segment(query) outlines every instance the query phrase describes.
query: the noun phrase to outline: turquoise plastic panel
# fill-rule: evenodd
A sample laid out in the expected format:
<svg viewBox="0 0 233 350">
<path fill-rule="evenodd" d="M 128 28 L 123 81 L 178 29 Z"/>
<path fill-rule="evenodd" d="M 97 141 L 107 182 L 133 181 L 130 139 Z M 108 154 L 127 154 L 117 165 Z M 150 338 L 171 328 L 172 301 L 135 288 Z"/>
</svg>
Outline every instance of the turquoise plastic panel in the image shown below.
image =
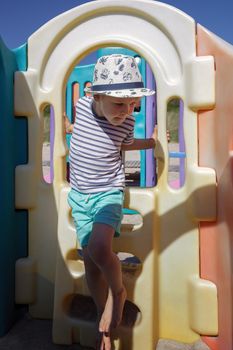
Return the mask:
<svg viewBox="0 0 233 350">
<path fill-rule="evenodd" d="M 23 44 L 23 45 L 19 47 L 12 50 L 13 54 L 14 53 L 17 63 L 17 70 L 22 71 L 26 71 L 27 69 L 27 44 Z"/>
<path fill-rule="evenodd" d="M 26 67 L 26 44 L 13 52 L 7 48 L 0 38 L 0 113 L 1 121 L 0 136 L 2 148 L 1 153 L 0 192 L 0 257 L 0 336 L 4 335 L 9 329 L 19 314 L 20 308 L 16 308 L 14 301 L 15 261 L 20 257 L 27 256 L 27 211 L 21 210 L 15 210 L 15 168 L 17 164 L 27 163 L 27 122 L 25 118 L 14 118 L 13 96 L 14 92 L 13 84 L 15 71 Z"/>
</svg>

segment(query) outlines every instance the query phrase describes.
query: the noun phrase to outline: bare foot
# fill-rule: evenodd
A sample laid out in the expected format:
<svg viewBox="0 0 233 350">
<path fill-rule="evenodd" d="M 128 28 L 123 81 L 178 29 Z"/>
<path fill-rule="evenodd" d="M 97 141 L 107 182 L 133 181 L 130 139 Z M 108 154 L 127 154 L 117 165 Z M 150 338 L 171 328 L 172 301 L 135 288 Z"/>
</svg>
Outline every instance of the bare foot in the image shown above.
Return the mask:
<svg viewBox="0 0 233 350">
<path fill-rule="evenodd" d="M 96 343 L 95 350 L 111 350 L 111 340 L 109 334 L 110 333 L 104 333 L 100 331 L 99 330 L 99 325 L 103 311 L 99 310 L 97 313 L 97 318 L 96 331 Z"/>
<path fill-rule="evenodd" d="M 96 346 L 96 350 L 111 350 L 111 341 L 110 334 L 108 333 L 104 333 L 100 332 L 99 335 Z"/>
<path fill-rule="evenodd" d="M 100 321 L 99 327 L 99 331 L 102 332 L 106 333 L 110 332 L 110 328 L 116 328 L 120 324 L 122 317 L 123 309 L 126 298 L 126 291 L 124 285 L 121 290 L 118 293 L 114 294 L 109 290 L 108 298 L 106 303 L 105 308 Z"/>
</svg>

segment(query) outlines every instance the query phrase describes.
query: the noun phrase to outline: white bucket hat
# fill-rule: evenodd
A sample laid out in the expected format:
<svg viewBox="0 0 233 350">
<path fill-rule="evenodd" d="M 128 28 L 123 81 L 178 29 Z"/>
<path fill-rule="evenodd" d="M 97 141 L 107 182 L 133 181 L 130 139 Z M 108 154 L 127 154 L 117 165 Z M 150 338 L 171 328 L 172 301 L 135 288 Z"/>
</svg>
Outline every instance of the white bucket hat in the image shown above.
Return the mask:
<svg viewBox="0 0 233 350">
<path fill-rule="evenodd" d="M 93 81 L 92 86 L 87 87 L 83 90 L 86 92 L 107 95 L 115 97 L 124 98 L 148 96 L 154 95 L 156 91 L 145 88 L 142 79 L 137 63 L 134 57 L 120 54 L 111 54 L 113 55 L 103 56 L 98 59 L 94 70 Z"/>
</svg>

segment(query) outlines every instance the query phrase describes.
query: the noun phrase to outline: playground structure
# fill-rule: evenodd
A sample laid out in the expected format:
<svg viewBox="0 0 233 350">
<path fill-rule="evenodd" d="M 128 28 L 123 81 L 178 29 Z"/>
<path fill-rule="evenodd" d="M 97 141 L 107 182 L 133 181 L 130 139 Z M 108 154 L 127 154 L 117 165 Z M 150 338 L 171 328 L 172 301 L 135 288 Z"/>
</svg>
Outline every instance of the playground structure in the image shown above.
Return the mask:
<svg viewBox="0 0 233 350">
<path fill-rule="evenodd" d="M 0 129 L 3 145 L 3 163 L 1 175 L 1 253 L 2 279 L 0 294 L 1 311 L 0 330 L 2 335 L 8 330 L 17 314 L 17 309 L 14 304 L 29 304 L 30 314 L 36 318 L 53 318 L 53 333 L 54 341 L 61 344 L 69 344 L 73 341 L 86 345 L 92 345 L 93 322 L 75 317 L 69 310 L 76 295 L 88 296 L 82 259 L 76 255 L 77 243 L 66 199 L 69 188 L 66 178 L 66 162 L 67 148 L 64 134 L 62 116 L 65 106 L 65 92 L 68 78 L 81 59 L 93 50 L 103 47 L 115 46 L 128 48 L 140 54 L 150 66 L 156 81 L 157 93 L 156 99 L 159 142 L 156 152 L 158 163 L 158 184 L 152 188 L 127 187 L 125 207 L 139 212 L 143 223 L 130 229 L 125 224 L 121 237 L 114 242 L 114 251 L 131 253 L 141 261 L 135 274 L 123 273 L 129 301 L 135 305 L 140 314 L 133 327 L 120 327 L 115 339 L 115 347 L 121 349 L 153 349 L 158 339 L 165 338 L 190 343 L 201 337 L 212 350 L 232 350 L 232 287 L 231 283 L 232 267 L 232 133 L 233 123 L 231 113 L 233 107 L 230 92 L 233 84 L 231 76 L 233 53 L 232 47 L 205 29 L 184 13 L 166 4 L 147 0 L 98 0 L 73 9 L 51 20 L 29 38 L 28 45 L 11 52 L 1 43 L 0 62 L 0 72 L 3 78 L 0 83 L 0 109 L 4 127 Z M 168 102 L 175 97 L 182 99 L 185 148 L 186 152 L 185 181 L 181 188 L 172 190 L 167 180 L 169 154 L 166 136 L 166 112 Z M 43 113 L 47 103 L 53 107 L 54 113 L 53 181 L 50 185 L 44 181 L 42 173 Z"/>
</svg>

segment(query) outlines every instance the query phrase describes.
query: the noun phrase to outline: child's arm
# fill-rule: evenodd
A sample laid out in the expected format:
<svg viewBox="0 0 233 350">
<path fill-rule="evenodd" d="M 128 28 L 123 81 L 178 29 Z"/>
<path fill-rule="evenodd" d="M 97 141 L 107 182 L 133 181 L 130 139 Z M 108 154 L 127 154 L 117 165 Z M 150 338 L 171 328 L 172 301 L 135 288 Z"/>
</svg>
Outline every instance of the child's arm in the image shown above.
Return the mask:
<svg viewBox="0 0 233 350">
<path fill-rule="evenodd" d="M 69 119 L 65 113 L 63 113 L 64 122 L 65 130 L 66 133 L 72 133 L 73 131 L 73 125 L 69 120 Z"/>
<path fill-rule="evenodd" d="M 153 133 L 151 138 L 145 139 L 134 139 L 132 143 L 128 145 L 126 144 L 122 144 L 121 149 L 121 150 L 126 151 L 135 150 L 150 149 L 155 147 L 157 140 L 157 133 L 158 135 L 157 125 L 154 129 Z"/>
<path fill-rule="evenodd" d="M 128 145 L 127 144 L 123 144 L 121 147 L 121 150 L 124 151 L 136 150 L 149 149 L 154 148 L 156 143 L 154 139 L 153 138 L 149 138 L 147 139 L 134 139 L 132 143 Z"/>
</svg>

